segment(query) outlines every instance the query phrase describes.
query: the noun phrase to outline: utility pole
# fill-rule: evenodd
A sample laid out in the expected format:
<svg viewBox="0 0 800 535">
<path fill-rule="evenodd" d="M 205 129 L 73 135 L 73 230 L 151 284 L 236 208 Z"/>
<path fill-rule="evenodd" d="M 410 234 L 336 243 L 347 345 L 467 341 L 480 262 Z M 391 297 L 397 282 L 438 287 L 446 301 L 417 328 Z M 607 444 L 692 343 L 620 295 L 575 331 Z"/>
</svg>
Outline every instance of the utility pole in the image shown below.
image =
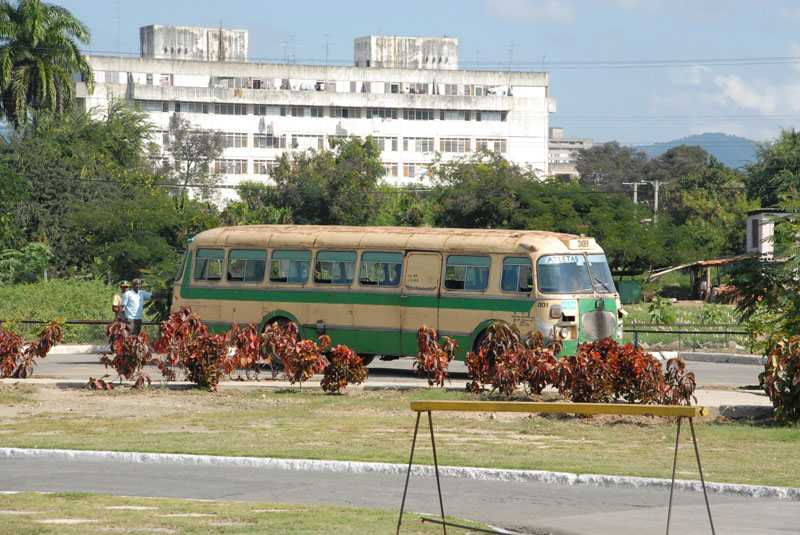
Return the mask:
<svg viewBox="0 0 800 535">
<path fill-rule="evenodd" d="M 633 200 L 634 204 L 638 204 L 638 186 L 644 184 L 644 182 L 634 182 L 632 183 L 621 183 L 624 185 L 629 185 L 633 186 Z"/>
</svg>

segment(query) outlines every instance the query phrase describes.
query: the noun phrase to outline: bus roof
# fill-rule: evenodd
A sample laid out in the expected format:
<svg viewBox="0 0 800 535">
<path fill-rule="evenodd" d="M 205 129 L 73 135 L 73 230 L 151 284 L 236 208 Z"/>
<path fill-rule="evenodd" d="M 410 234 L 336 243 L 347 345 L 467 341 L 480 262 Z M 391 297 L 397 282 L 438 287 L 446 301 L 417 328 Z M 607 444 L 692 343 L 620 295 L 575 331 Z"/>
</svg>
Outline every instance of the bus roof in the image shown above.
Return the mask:
<svg viewBox="0 0 800 535">
<path fill-rule="evenodd" d="M 523 252 L 522 245 L 533 246 L 535 251 L 558 252 L 566 253 L 572 250 L 602 252 L 594 239 L 570 234 L 528 230 L 482 229 L 461 229 L 418 227 L 371 227 L 304 225 L 250 225 L 214 228 L 197 234 L 194 239 L 195 246 L 232 246 L 304 248 L 331 248 L 405 250 L 424 250 L 519 254 Z"/>
</svg>

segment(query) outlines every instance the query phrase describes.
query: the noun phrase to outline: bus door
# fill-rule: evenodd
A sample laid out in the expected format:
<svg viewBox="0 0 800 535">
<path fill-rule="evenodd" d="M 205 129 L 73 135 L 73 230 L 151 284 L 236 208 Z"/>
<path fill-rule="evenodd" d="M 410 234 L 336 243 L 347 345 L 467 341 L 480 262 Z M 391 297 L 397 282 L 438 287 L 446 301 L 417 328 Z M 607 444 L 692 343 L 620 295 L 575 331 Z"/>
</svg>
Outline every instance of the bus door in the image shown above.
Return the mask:
<svg viewBox="0 0 800 535">
<path fill-rule="evenodd" d="M 405 274 L 401 291 L 401 334 L 402 354 L 407 355 L 414 355 L 418 352 L 417 335 L 418 329 L 424 325 L 439 330 L 439 311 L 440 281 L 442 270 L 442 257 L 441 253 L 412 251 L 406 254 L 405 269 Z"/>
</svg>

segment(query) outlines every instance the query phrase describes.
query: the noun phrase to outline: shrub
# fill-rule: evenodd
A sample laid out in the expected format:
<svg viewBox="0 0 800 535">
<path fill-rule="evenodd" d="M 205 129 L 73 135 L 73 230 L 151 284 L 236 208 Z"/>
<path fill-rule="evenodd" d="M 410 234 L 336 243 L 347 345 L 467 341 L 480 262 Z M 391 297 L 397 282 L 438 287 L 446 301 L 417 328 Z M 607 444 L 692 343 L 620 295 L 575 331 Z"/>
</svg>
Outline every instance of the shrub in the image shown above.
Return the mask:
<svg viewBox="0 0 800 535">
<path fill-rule="evenodd" d="M 413 365 L 415 373 L 421 376 L 426 376 L 429 386 L 437 385 L 442 388 L 448 375 L 447 369 L 455 354 L 458 349 L 458 343 L 448 337 L 443 337 L 440 345 L 438 334 L 433 328 L 422 326 L 418 332 L 417 338 L 419 351 Z"/>
<path fill-rule="evenodd" d="M 262 357 L 261 346 L 262 338 L 257 331 L 257 327 L 253 324 L 248 324 L 243 328 L 239 328 L 238 324 L 234 323 L 231 327 L 229 334 L 230 343 L 234 350 L 233 359 L 237 367 L 244 369 L 246 377 L 251 379 L 251 374 L 257 379 L 261 369 L 261 362 Z"/>
<path fill-rule="evenodd" d="M 134 381 L 133 387 L 139 389 L 151 384 L 150 374 L 144 371 L 144 366 L 151 364 L 157 365 L 163 376 L 168 379 L 174 378 L 174 372 L 168 367 L 167 363 L 153 356 L 150 349 L 149 338 L 145 332 L 138 335 L 130 335 L 127 324 L 120 322 L 115 322 L 108 325 L 106 330 L 111 348 L 111 352 L 101 353 L 100 362 L 106 366 L 114 368 L 120 378 Z M 90 384 L 94 381 L 90 377 Z"/>
<path fill-rule="evenodd" d="M 330 345 L 330 337 L 322 334 L 319 338 L 319 345 L 310 340 L 302 340 L 286 346 L 281 355 L 281 359 L 284 367 L 284 374 L 291 384 L 298 382 L 302 388 L 302 383 L 311 378 L 314 374 L 323 372 L 327 364 L 327 360 L 323 353 Z M 296 325 L 292 323 L 286 325 L 293 325 L 296 332 Z"/>
<path fill-rule="evenodd" d="M 172 313 L 167 321 L 163 322 L 160 328 L 160 336 L 153 346 L 156 351 L 165 355 L 168 363 L 178 365 L 184 372 L 189 380 L 201 387 L 216 392 L 217 385 L 224 375 L 232 373 L 236 367 L 236 361 L 229 356 L 228 334 L 210 335 L 207 328 L 203 325 L 199 317 L 191 312 L 191 307 L 184 306 Z"/>
<path fill-rule="evenodd" d="M 357 385 L 362 383 L 367 379 L 368 370 L 361 358 L 354 351 L 343 345 L 338 345 L 330 351 L 330 360 L 324 371 L 324 376 L 321 382 L 321 387 L 323 391 L 330 393 L 340 393 L 344 391 L 349 383 Z"/>
<path fill-rule="evenodd" d="M 0 373 L 4 377 L 8 377 L 24 379 L 31 376 L 37 359 L 45 358 L 50 349 L 61 341 L 63 337 L 63 332 L 60 324 L 48 324 L 41 331 L 38 338 L 30 342 L 23 342 L 23 336 L 0 327 Z"/>
<path fill-rule="evenodd" d="M 774 408 L 774 416 L 776 420 L 789 424 L 795 424 L 800 423 L 800 336 L 783 337 L 772 343 L 767 354 L 767 361 L 764 372 L 759 375 L 759 383 L 771 400 Z"/>
<path fill-rule="evenodd" d="M 666 298 L 655 296 L 648 306 L 648 314 L 651 322 L 659 324 L 670 324 L 674 323 L 676 318 L 674 306 L 670 300 Z"/>
<path fill-rule="evenodd" d="M 667 371 L 664 380 L 665 384 L 660 401 L 663 404 L 671 405 L 684 403 L 691 406 L 691 399 L 697 400 L 693 394 L 696 388 L 696 383 L 694 373 L 685 371 L 685 362 L 679 358 L 673 358 L 668 361 L 666 367 Z"/>
</svg>

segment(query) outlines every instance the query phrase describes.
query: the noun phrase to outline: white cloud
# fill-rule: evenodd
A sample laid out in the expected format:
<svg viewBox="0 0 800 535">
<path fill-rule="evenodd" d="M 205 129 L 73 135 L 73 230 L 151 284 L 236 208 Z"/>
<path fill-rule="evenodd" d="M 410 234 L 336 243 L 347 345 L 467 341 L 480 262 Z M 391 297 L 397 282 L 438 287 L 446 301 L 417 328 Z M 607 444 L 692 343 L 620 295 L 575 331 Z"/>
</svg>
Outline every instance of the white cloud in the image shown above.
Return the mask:
<svg viewBox="0 0 800 535">
<path fill-rule="evenodd" d="M 669 78 L 672 83 L 678 85 L 700 85 L 703 81 L 705 74 L 711 72 L 710 68 L 705 66 L 698 65 L 682 68 L 670 69 Z"/>
<path fill-rule="evenodd" d="M 572 4 L 563 0 L 484 0 L 484 8 L 486 13 L 497 18 L 520 21 L 540 21 L 566 23 L 574 22 L 577 18 L 577 11 Z"/>
</svg>

